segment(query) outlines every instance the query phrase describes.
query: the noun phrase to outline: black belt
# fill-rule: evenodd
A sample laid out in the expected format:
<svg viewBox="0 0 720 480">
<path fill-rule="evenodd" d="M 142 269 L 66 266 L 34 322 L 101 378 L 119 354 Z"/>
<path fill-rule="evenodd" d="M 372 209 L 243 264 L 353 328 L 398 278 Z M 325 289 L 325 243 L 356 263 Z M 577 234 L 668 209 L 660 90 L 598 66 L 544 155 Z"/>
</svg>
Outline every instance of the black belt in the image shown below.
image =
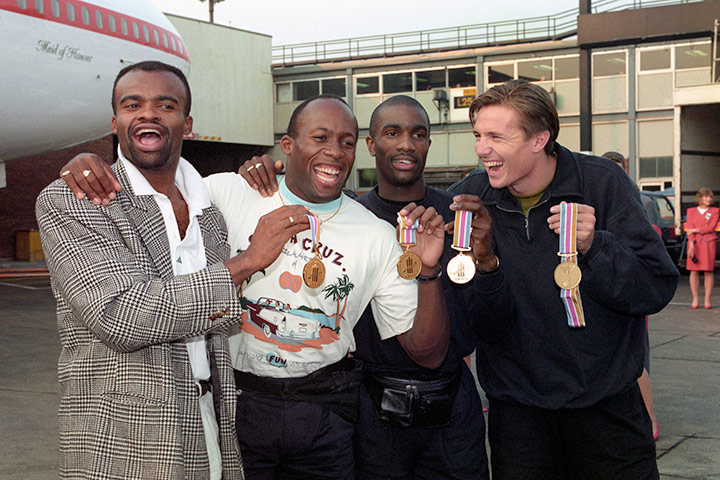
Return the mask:
<svg viewBox="0 0 720 480">
<path fill-rule="evenodd" d="M 199 380 L 196 386 L 198 392 L 198 396 L 201 397 L 207 393 L 212 391 L 212 384 L 210 380 L 206 380 Z"/>
<path fill-rule="evenodd" d="M 358 404 L 359 386 L 362 381 L 362 363 L 349 357 L 338 362 L 320 369 L 304 377 L 283 379 L 257 376 L 251 373 L 234 370 L 236 387 L 269 395 L 291 401 L 299 401 L 315 403 L 323 406 L 347 420 L 352 422 L 356 421 L 358 413 Z"/>
<path fill-rule="evenodd" d="M 381 420 L 391 425 L 404 427 L 415 426 L 435 427 L 444 426 L 450 424 L 452 405 L 459 386 L 462 370 L 459 368 L 451 372 L 426 376 L 422 379 L 410 378 L 400 378 L 370 371 L 365 376 L 365 385 Z"/>
</svg>

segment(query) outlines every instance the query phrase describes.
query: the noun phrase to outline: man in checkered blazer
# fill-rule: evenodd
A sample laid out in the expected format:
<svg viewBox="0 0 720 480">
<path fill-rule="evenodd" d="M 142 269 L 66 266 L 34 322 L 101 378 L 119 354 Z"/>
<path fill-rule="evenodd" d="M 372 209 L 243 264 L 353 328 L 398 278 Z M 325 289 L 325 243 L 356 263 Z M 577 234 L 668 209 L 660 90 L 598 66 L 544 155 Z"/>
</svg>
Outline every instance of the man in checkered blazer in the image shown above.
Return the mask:
<svg viewBox="0 0 720 480">
<path fill-rule="evenodd" d="M 112 167 L 119 181 L 116 202 L 93 202 L 77 198 L 63 180 L 55 181 L 38 196 L 36 211 L 57 305 L 58 326 L 62 345 L 58 371 L 62 394 L 59 411 L 61 464 L 60 475 L 64 478 L 123 479 L 239 479 L 244 477 L 235 431 L 235 390 L 227 338 L 227 327 L 240 321 L 241 310 L 235 286 L 272 263 L 290 237 L 309 227 L 307 222 L 287 220 L 291 215 L 303 219 L 304 207 L 290 206 L 273 211 L 260 220 L 249 249 L 230 259 L 226 227 L 220 214 L 211 204 L 201 176 L 180 155 L 183 134 L 191 133 L 190 92 L 185 76 L 176 68 L 157 62 L 140 62 L 120 71 L 113 90 L 113 132 L 118 136 L 120 160 Z M 85 182 L 100 182 L 103 171 L 87 169 L 79 176 Z M 61 176 L 71 178 L 73 173 L 66 169 Z"/>
</svg>

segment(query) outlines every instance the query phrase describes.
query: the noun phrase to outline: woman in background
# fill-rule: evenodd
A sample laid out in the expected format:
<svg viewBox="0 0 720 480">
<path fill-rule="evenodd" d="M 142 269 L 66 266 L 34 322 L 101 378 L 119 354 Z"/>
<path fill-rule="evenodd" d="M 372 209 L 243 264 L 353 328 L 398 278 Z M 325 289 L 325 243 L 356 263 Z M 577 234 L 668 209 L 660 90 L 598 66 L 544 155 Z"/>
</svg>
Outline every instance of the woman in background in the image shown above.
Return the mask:
<svg viewBox="0 0 720 480">
<path fill-rule="evenodd" d="M 713 272 L 715 264 L 717 235 L 716 230 L 720 209 L 711 206 L 713 201 L 713 192 L 703 186 L 696 194 L 695 203 L 699 206 L 687 209 L 687 220 L 685 225 L 688 237 L 687 260 L 686 268 L 690 273 L 690 284 L 692 296 L 691 308 L 697 309 L 699 305 L 698 300 L 700 271 L 704 272 L 704 285 L 705 289 L 704 308 L 708 309 L 712 308 L 711 299 L 711 294 L 714 281 Z"/>
</svg>

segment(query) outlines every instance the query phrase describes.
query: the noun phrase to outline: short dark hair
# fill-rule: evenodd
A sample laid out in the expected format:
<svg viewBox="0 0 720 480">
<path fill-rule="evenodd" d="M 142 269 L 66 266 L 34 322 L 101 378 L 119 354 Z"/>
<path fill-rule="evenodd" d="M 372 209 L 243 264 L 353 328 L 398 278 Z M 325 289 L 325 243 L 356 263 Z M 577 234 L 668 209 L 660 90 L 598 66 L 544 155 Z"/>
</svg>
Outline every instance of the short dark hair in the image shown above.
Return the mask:
<svg viewBox="0 0 720 480">
<path fill-rule="evenodd" d="M 404 95 L 398 95 L 389 98 L 376 107 L 371 116 L 369 128 L 369 133 L 371 137 L 374 137 L 377 131 L 380 113 L 386 108 L 399 105 L 416 108 L 417 110 L 421 112 L 427 122 L 428 135 L 430 130 L 430 120 L 427 112 L 423 106 L 414 98 Z"/>
<path fill-rule="evenodd" d="M 181 81 L 185 89 L 186 101 L 183 111 L 185 117 L 189 115 L 191 108 L 191 94 L 189 84 L 186 77 L 182 71 L 176 67 L 159 61 L 142 61 L 124 67 L 117 75 L 113 85 L 111 101 L 113 113 L 116 113 L 115 100 L 116 87 L 120 79 L 128 73 L 134 71 L 142 71 L 149 72 L 164 71 L 169 72 L 177 76 Z"/>
<path fill-rule="evenodd" d="M 548 92 L 543 88 L 535 84 L 530 83 L 524 80 L 512 80 L 503 84 L 495 86 L 474 99 L 470 107 L 469 114 L 470 120 L 473 125 L 480 110 L 486 106 L 495 105 L 506 106 L 513 109 L 519 114 L 521 127 L 527 138 L 546 130 L 550 133 L 550 137 L 544 149 L 547 155 L 553 154 L 555 144 L 559 131 L 559 120 L 557 110 Z"/>
<path fill-rule="evenodd" d="M 330 94 L 322 94 L 320 95 L 312 96 L 301 103 L 293 112 L 289 121 L 286 134 L 293 139 L 297 138 L 298 130 L 298 126 L 302 113 L 306 107 L 315 101 L 323 99 L 335 100 L 341 103 L 352 112 L 345 100 L 338 96 Z M 356 138 L 358 131 L 357 120 L 355 118 L 356 130 Z"/>
<path fill-rule="evenodd" d="M 606 158 L 610 160 L 611 160 L 619 165 L 624 168 L 625 160 L 625 159 L 624 155 L 614 151 L 609 151 L 602 154 L 602 157 Z"/>
</svg>

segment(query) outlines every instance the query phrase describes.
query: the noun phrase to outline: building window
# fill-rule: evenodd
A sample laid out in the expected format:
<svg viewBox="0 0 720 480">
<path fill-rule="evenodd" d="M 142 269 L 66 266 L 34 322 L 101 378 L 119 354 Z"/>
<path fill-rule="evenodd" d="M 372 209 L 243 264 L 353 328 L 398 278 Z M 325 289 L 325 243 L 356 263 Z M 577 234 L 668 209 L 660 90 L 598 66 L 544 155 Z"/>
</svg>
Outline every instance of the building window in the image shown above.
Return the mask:
<svg viewBox="0 0 720 480">
<path fill-rule="evenodd" d="M 319 94 L 319 84 L 318 80 L 314 80 L 310 81 L 294 82 L 293 85 L 293 101 L 303 101 L 314 96 Z"/>
<path fill-rule="evenodd" d="M 290 83 L 280 83 L 276 85 L 276 103 L 289 103 L 291 100 L 291 92 Z"/>
<path fill-rule="evenodd" d="M 373 77 L 361 77 L 356 80 L 356 91 L 358 95 L 367 94 L 374 94 L 379 93 L 379 77 L 375 76 Z"/>
<path fill-rule="evenodd" d="M 543 82 L 552 80 L 553 67 L 552 66 L 552 59 L 548 58 L 548 59 L 539 60 L 523 61 L 518 62 L 518 78 L 532 82 Z"/>
<path fill-rule="evenodd" d="M 83 24 L 85 25 L 89 25 L 90 23 L 90 15 L 89 10 L 86 6 L 82 6 L 81 9 L 81 19 Z"/>
<path fill-rule="evenodd" d="M 675 65 L 676 69 L 690 69 L 695 68 L 710 67 L 711 63 L 710 44 L 706 43 L 707 44 L 678 46 L 675 50 Z"/>
<path fill-rule="evenodd" d="M 452 68 L 448 68 L 448 86 L 451 88 L 476 87 L 476 70 L 474 66 L 466 66 L 468 67 Z"/>
<path fill-rule="evenodd" d="M 626 55 L 624 51 L 616 52 L 593 54 L 593 77 L 600 77 L 626 75 Z"/>
<path fill-rule="evenodd" d="M 346 86 L 346 78 L 335 78 L 333 79 L 325 79 L 321 82 L 323 94 L 330 94 L 335 95 L 341 97 L 347 97 Z"/>
<path fill-rule="evenodd" d="M 437 70 L 419 71 L 415 72 L 415 90 L 419 92 L 431 90 L 435 88 L 443 88 L 446 86 L 445 75 L 445 69 L 435 69 Z"/>
<path fill-rule="evenodd" d="M 564 57 L 556 58 L 555 61 L 554 72 L 555 80 L 566 80 L 579 78 L 579 56 L 573 56 L 571 57 Z"/>
<path fill-rule="evenodd" d="M 103 15 L 101 11 L 97 10 L 95 12 L 95 19 L 96 27 L 99 29 L 103 29 Z"/>
<path fill-rule="evenodd" d="M 371 188 L 375 186 L 377 182 L 377 177 L 375 169 L 358 169 L 359 188 L 363 189 L 367 189 Z"/>
<path fill-rule="evenodd" d="M 504 83 L 510 80 L 514 79 L 514 63 L 510 63 L 508 64 L 492 65 L 488 66 L 488 83 L 493 84 Z"/>
<path fill-rule="evenodd" d="M 389 74 L 383 75 L 383 93 L 388 94 L 410 92 L 412 91 L 412 72 L 406 72 L 405 73 Z"/>
<path fill-rule="evenodd" d="M 673 176 L 673 156 L 659 156 L 657 157 L 643 157 L 639 158 L 639 178 L 648 178 L 669 177 Z"/>
<path fill-rule="evenodd" d="M 655 49 L 651 50 L 640 50 L 640 71 L 642 72 L 656 70 L 663 70 L 671 68 L 671 49 Z"/>
</svg>

